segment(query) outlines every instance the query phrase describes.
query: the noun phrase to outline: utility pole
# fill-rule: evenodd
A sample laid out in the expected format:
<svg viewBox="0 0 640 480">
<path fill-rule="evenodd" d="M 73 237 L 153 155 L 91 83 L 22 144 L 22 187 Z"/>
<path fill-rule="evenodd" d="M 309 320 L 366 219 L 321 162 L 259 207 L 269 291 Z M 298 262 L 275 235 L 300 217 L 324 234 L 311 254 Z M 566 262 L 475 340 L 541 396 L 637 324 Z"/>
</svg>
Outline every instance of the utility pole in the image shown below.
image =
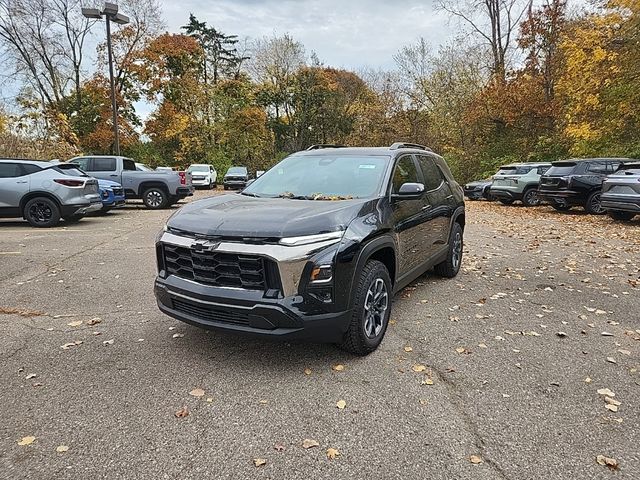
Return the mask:
<svg viewBox="0 0 640 480">
<path fill-rule="evenodd" d="M 115 155 L 120 155 L 120 148 L 118 124 L 118 110 L 116 96 L 115 82 L 113 64 L 113 56 L 111 40 L 111 30 L 110 23 L 114 22 L 120 25 L 124 25 L 129 23 L 129 18 L 118 12 L 118 5 L 112 3 L 106 2 L 102 11 L 95 8 L 82 8 L 82 13 L 86 18 L 95 19 L 106 18 L 106 34 L 108 54 L 110 85 L 112 109 L 112 118 L 114 138 L 113 149 Z"/>
</svg>

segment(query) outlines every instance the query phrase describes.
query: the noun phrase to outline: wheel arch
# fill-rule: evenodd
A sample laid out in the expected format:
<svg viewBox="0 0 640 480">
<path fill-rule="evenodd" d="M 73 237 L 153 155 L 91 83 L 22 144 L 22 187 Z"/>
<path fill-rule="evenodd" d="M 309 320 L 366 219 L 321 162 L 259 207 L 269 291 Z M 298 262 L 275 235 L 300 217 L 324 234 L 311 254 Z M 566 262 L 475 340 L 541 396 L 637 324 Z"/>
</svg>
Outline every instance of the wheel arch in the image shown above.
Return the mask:
<svg viewBox="0 0 640 480">
<path fill-rule="evenodd" d="M 169 196 L 170 192 L 168 186 L 166 183 L 159 181 L 145 181 L 141 182 L 138 188 L 138 195 L 141 196 L 143 195 L 145 191 L 151 188 L 158 188 L 164 190 Z"/>
<path fill-rule="evenodd" d="M 34 198 L 41 197 L 45 197 L 55 202 L 59 209 L 62 210 L 62 203 L 59 198 L 54 195 L 53 193 L 44 191 L 34 191 L 28 193 L 24 195 L 20 201 L 19 207 L 22 214 L 27 202 Z"/>
<path fill-rule="evenodd" d="M 367 242 L 362 248 L 357 258 L 354 273 L 351 279 L 349 302 L 349 308 L 353 308 L 354 294 L 354 288 L 356 288 L 358 279 L 364 267 L 369 260 L 376 260 L 381 262 L 387 268 L 392 284 L 392 289 L 395 284 L 398 269 L 397 266 L 397 259 L 395 243 L 391 237 L 386 235 L 378 237 Z"/>
</svg>

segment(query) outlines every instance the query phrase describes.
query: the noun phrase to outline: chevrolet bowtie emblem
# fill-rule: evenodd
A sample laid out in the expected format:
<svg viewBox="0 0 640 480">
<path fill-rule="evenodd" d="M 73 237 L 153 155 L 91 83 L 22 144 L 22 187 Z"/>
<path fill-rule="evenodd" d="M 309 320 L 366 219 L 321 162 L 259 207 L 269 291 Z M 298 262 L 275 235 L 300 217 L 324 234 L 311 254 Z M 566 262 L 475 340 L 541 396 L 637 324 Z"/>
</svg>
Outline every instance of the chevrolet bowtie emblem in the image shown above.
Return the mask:
<svg viewBox="0 0 640 480">
<path fill-rule="evenodd" d="M 203 240 L 199 240 L 192 244 L 191 248 L 196 251 L 199 252 L 213 251 L 214 250 L 219 246 L 220 242 L 211 242 Z"/>
</svg>

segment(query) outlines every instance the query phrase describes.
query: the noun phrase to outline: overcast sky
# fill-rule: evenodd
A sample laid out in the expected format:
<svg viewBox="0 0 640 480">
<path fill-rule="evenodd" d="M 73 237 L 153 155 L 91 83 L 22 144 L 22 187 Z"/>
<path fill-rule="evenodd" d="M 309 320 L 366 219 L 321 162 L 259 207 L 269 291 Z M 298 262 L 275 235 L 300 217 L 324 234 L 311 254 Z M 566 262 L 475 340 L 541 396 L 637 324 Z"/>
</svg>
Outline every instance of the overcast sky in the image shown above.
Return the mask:
<svg viewBox="0 0 640 480">
<path fill-rule="evenodd" d="M 321 61 L 330 66 L 354 69 L 364 66 L 390 68 L 394 65 L 392 57 L 402 46 L 415 42 L 421 35 L 435 47 L 451 38 L 454 25 L 449 26 L 446 15 L 432 11 L 433 0 L 190 0 L 175 1 L 163 0 L 163 15 L 169 31 L 178 32 L 180 27 L 187 23 L 189 13 L 194 13 L 200 21 L 204 21 L 227 34 L 234 34 L 244 37 L 256 38 L 287 33 L 305 45 L 308 55 L 312 51 L 316 52 Z"/>
</svg>

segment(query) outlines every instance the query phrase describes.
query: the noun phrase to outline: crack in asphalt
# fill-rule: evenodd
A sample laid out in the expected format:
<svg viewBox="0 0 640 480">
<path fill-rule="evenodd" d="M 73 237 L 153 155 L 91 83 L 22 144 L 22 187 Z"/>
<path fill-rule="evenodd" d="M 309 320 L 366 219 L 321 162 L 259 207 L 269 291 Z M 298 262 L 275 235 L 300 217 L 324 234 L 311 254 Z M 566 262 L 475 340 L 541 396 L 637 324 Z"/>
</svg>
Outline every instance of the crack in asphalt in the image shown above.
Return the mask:
<svg viewBox="0 0 640 480">
<path fill-rule="evenodd" d="M 506 473 L 498 463 L 492 459 L 485 456 L 485 441 L 478 429 L 477 425 L 465 408 L 464 401 L 460 392 L 460 388 L 455 382 L 451 380 L 441 368 L 436 366 L 429 362 L 428 365 L 435 374 L 441 384 L 445 386 L 450 403 L 459 413 L 462 420 L 466 427 L 468 432 L 472 435 L 476 449 L 481 452 L 481 457 L 484 463 L 491 467 L 499 476 L 498 478 L 505 480 L 509 479 Z M 405 344 L 412 343 L 415 339 L 408 331 L 406 336 L 401 334 L 400 329 L 394 331 L 399 339 L 405 342 Z M 425 358 L 429 358 L 428 353 L 418 347 L 418 353 Z"/>
</svg>

